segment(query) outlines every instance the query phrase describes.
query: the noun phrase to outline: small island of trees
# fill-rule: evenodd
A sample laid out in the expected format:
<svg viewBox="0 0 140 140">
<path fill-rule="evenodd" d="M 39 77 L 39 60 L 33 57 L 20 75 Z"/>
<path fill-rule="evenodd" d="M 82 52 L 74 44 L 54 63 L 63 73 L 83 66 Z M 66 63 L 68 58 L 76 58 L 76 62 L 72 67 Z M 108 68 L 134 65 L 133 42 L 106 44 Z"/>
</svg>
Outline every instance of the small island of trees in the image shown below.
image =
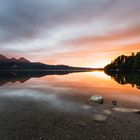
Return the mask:
<svg viewBox="0 0 140 140">
<path fill-rule="evenodd" d="M 105 71 L 111 70 L 118 71 L 140 71 L 140 52 L 137 52 L 135 55 L 133 52 L 131 56 L 128 56 L 122 55 L 116 58 L 116 59 L 106 66 L 105 67 Z"/>
</svg>

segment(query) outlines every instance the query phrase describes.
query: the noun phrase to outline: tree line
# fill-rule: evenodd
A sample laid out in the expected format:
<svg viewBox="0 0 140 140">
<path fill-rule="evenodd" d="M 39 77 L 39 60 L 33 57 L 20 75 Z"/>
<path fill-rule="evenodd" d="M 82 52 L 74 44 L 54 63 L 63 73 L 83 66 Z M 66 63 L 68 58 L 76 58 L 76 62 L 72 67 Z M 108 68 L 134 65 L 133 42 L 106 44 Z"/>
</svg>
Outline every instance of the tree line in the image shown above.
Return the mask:
<svg viewBox="0 0 140 140">
<path fill-rule="evenodd" d="M 133 53 L 129 56 L 122 55 L 116 58 L 116 59 L 106 66 L 105 65 L 105 70 L 122 70 L 129 71 L 136 70 L 140 70 L 140 52 L 135 53 L 137 54 Z"/>
</svg>

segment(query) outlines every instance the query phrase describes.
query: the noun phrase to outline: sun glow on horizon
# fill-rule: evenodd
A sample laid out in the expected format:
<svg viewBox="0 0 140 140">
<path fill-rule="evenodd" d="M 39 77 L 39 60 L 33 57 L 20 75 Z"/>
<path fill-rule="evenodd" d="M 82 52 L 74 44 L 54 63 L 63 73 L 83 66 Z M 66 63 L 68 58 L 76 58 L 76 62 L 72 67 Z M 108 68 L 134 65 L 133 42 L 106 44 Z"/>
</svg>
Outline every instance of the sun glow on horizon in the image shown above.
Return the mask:
<svg viewBox="0 0 140 140">
<path fill-rule="evenodd" d="M 110 63 L 110 60 L 100 60 L 96 62 L 94 64 L 94 61 L 92 65 L 87 65 L 87 67 L 94 68 L 103 68 L 108 64 Z"/>
</svg>

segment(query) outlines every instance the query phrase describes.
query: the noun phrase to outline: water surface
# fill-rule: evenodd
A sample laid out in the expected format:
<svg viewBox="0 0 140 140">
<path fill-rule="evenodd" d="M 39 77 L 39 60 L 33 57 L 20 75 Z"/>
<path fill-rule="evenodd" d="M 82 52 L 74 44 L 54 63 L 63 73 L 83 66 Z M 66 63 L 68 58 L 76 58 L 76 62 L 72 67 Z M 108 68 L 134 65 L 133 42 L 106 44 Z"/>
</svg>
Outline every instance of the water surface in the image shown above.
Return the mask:
<svg viewBox="0 0 140 140">
<path fill-rule="evenodd" d="M 0 79 L 1 86 L 0 89 L 0 101 L 1 99 L 0 108 L 4 110 L 4 105 L 8 104 L 7 103 L 7 99 L 12 99 L 13 101 L 18 99 L 23 100 L 29 100 L 37 102 L 46 102 L 50 104 L 50 107 L 57 109 L 68 111 L 78 111 L 81 106 L 84 106 L 88 104 L 88 99 L 93 95 L 100 95 L 104 97 L 104 104 L 111 105 L 113 100 L 116 100 L 118 105 L 122 107 L 140 109 L 140 91 L 136 84 L 128 83 L 122 83 L 122 84 L 117 81 L 114 80 L 114 78 L 106 74 L 102 71 L 92 71 L 94 72 L 90 72 L 66 73 L 62 73 L 65 75 L 59 75 L 52 73 L 49 75 L 44 76 L 45 74 L 42 77 L 38 75 L 36 79 L 35 76 L 28 77 L 24 75 L 25 76 L 18 76 L 18 74 L 14 73 L 12 78 L 10 75 L 7 79 L 7 77 L 4 77 Z"/>
</svg>

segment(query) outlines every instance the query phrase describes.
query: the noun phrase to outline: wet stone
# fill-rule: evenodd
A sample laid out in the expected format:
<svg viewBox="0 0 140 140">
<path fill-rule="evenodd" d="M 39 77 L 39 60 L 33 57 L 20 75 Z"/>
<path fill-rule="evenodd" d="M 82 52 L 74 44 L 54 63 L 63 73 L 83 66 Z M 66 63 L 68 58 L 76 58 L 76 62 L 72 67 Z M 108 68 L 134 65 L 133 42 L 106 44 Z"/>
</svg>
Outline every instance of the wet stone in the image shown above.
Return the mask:
<svg viewBox="0 0 140 140">
<path fill-rule="evenodd" d="M 95 95 L 91 97 L 88 101 L 97 103 L 102 104 L 103 104 L 103 97 L 99 95 Z"/>
<path fill-rule="evenodd" d="M 115 100 L 113 100 L 112 103 L 113 105 L 117 105 L 117 101 Z"/>
<path fill-rule="evenodd" d="M 79 122 L 78 121 L 78 126 L 82 127 L 86 127 L 87 124 L 83 121 Z"/>
</svg>

